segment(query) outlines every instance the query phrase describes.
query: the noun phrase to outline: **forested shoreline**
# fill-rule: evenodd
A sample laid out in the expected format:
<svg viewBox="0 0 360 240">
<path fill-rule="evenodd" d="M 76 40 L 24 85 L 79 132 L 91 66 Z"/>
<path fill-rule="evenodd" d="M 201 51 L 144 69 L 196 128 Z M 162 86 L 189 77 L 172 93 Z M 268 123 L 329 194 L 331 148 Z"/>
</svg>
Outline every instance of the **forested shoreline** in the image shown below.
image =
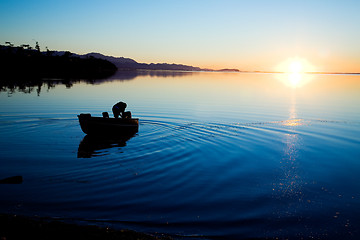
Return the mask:
<svg viewBox="0 0 360 240">
<path fill-rule="evenodd" d="M 13 46 L 10 43 L 8 46 L 0 45 L 0 65 L 1 67 L 0 78 L 6 78 L 7 80 L 23 78 L 23 77 L 35 79 L 48 78 L 59 78 L 66 79 L 73 78 L 96 79 L 106 78 L 112 75 L 117 71 L 117 67 L 112 63 L 106 60 L 92 57 L 85 58 L 81 58 L 67 51 L 62 55 L 58 55 L 53 51 L 46 50 L 48 51 L 41 52 L 38 42 L 33 50 L 29 45 Z"/>
</svg>

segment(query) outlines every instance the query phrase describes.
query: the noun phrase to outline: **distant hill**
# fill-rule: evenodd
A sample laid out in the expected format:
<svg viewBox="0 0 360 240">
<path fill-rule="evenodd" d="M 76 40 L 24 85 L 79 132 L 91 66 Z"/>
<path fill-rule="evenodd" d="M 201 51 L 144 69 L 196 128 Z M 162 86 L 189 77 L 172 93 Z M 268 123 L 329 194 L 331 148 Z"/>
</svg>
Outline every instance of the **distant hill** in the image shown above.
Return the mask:
<svg viewBox="0 0 360 240">
<path fill-rule="evenodd" d="M 80 56 L 84 57 L 92 57 L 102 59 L 104 59 L 111 62 L 115 65 L 117 65 L 121 66 L 123 64 L 139 64 L 134 60 L 129 58 L 119 57 L 106 56 L 102 54 L 93 52 L 91 53 L 90 53 L 83 55 Z"/>
<path fill-rule="evenodd" d="M 225 72 L 240 72 L 240 70 L 236 69 L 221 69 L 216 71 Z"/>
<path fill-rule="evenodd" d="M 143 63 L 139 63 L 134 60 L 129 58 L 119 57 L 106 56 L 102 54 L 98 53 L 89 53 L 81 56 L 84 57 L 92 57 L 106 60 L 112 63 L 120 70 L 134 70 L 138 69 L 149 70 L 169 70 L 190 71 L 206 71 L 209 69 L 202 69 L 198 67 L 196 67 L 185 65 L 179 64 L 157 63 L 153 63 L 149 64 Z"/>
</svg>

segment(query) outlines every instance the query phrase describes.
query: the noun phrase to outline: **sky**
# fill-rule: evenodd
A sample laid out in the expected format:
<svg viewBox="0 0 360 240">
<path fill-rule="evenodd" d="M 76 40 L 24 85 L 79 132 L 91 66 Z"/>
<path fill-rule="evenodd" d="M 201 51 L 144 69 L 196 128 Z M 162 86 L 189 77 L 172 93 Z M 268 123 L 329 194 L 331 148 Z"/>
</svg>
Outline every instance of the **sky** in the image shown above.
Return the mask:
<svg viewBox="0 0 360 240">
<path fill-rule="evenodd" d="M 36 40 L 44 51 L 46 46 L 51 50 L 63 50 L 81 54 L 97 52 L 110 56 L 132 58 L 138 62 L 149 63 L 177 63 L 212 69 L 235 68 L 246 71 L 275 71 L 290 59 L 300 59 L 311 67 L 311 71 L 328 72 L 360 72 L 360 0 L 304 0 L 300 1 L 260 0 L 172 0 L 125 0 L 60 0 L 0 0 L 0 45 L 8 41 L 16 45 L 27 44 L 35 46 Z"/>
</svg>

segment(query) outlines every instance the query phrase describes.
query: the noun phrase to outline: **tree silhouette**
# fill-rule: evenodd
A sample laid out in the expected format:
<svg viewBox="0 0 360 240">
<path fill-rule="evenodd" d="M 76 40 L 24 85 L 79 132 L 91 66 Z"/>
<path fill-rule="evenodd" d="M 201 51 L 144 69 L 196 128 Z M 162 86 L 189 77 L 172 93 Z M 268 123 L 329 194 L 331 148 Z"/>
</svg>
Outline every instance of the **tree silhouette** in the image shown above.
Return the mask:
<svg viewBox="0 0 360 240">
<path fill-rule="evenodd" d="M 46 49 L 46 54 L 48 57 L 53 55 L 54 52 L 49 50 L 47 46 Z"/>
<path fill-rule="evenodd" d="M 9 47 L 13 47 L 15 45 L 10 42 L 5 42 L 5 45 L 6 43 Z"/>
<path fill-rule="evenodd" d="M 35 48 L 39 53 L 40 51 L 40 47 L 38 42 L 36 40 L 36 44 Z"/>
<path fill-rule="evenodd" d="M 20 47 L 24 48 L 29 49 L 30 45 L 28 44 L 22 44 Z"/>
<path fill-rule="evenodd" d="M 63 57 L 68 58 L 69 58 L 73 55 L 70 51 L 66 51 L 63 56 Z"/>
</svg>

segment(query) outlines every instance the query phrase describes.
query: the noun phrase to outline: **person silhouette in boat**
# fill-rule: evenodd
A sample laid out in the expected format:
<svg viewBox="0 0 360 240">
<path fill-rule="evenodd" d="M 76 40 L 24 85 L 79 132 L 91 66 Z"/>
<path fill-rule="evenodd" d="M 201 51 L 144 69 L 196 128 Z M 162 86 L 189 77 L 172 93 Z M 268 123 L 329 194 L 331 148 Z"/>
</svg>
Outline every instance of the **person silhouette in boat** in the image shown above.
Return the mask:
<svg viewBox="0 0 360 240">
<path fill-rule="evenodd" d="M 127 106 L 127 104 L 123 102 L 119 102 L 115 104 L 112 109 L 114 117 L 117 118 L 120 116 L 122 117 L 120 118 L 131 118 L 131 112 L 125 112 L 125 110 Z"/>
</svg>

